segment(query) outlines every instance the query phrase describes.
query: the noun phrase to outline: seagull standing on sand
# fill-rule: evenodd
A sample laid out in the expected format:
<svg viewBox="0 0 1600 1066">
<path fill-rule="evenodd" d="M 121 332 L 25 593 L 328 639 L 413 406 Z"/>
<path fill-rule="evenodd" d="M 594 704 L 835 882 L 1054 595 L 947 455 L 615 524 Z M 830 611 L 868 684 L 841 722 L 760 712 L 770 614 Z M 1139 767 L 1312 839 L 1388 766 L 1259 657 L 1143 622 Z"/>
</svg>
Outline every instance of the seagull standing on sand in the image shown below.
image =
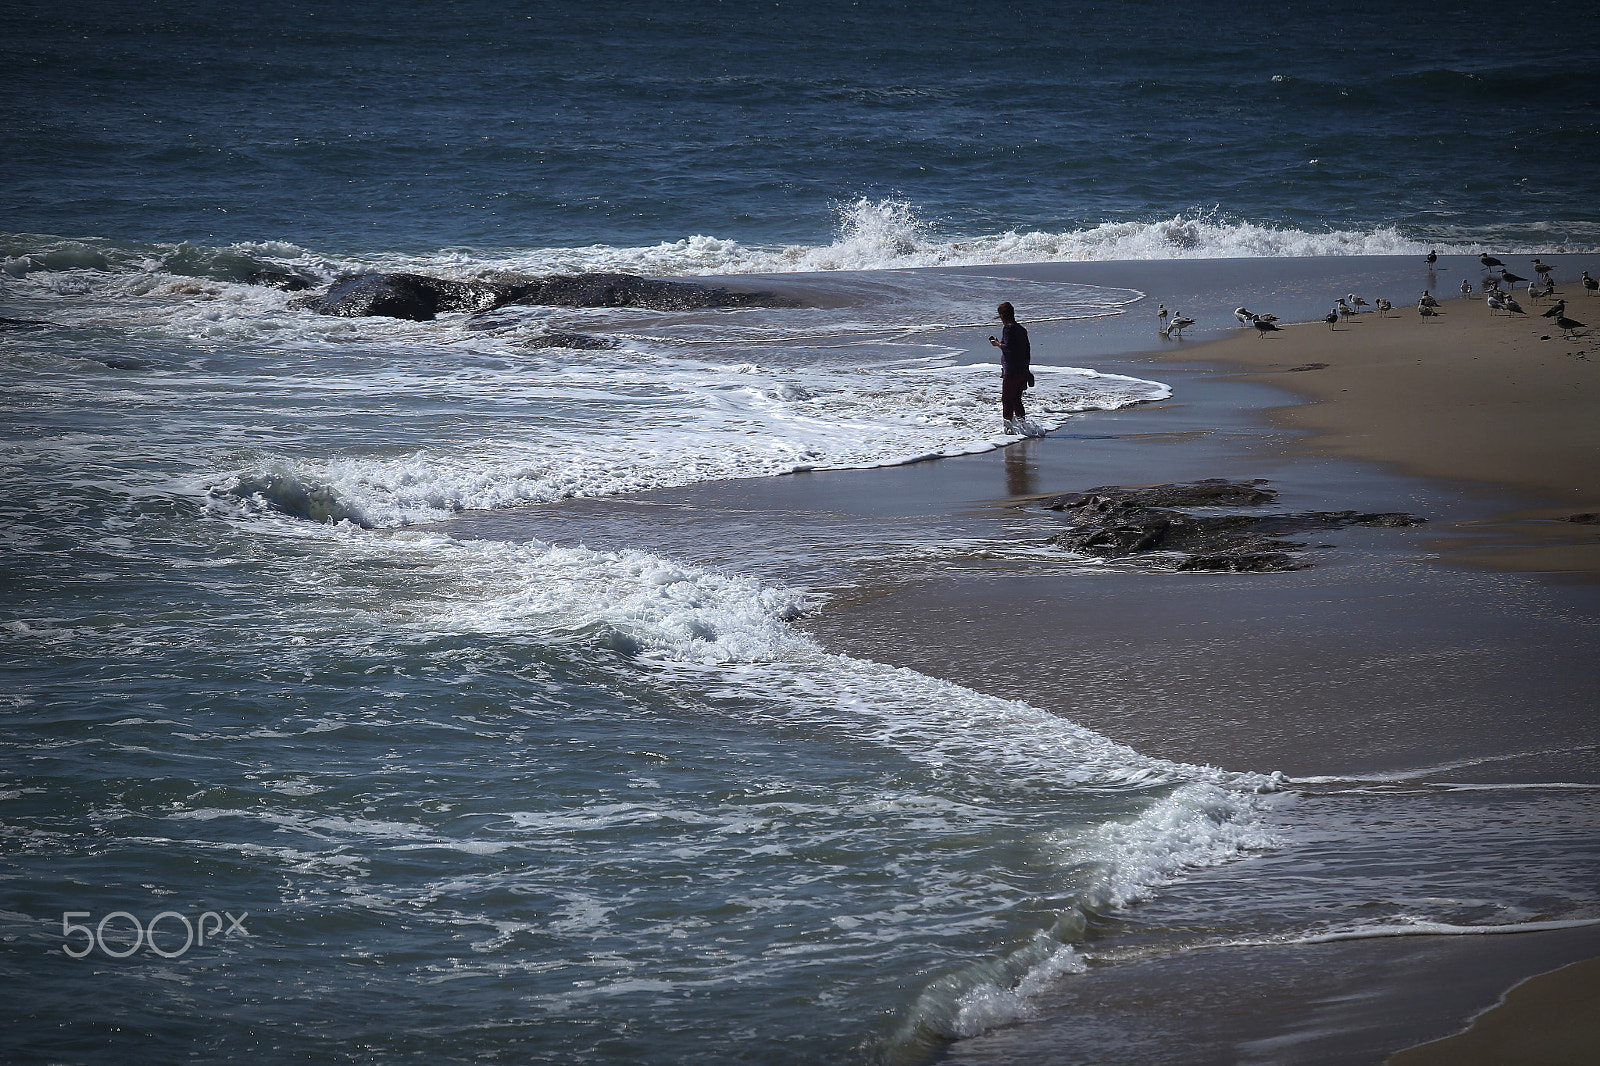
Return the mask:
<svg viewBox="0 0 1600 1066">
<path fill-rule="evenodd" d="M 1590 276 L 1586 270 L 1581 273 L 1582 284 L 1586 291 L 1586 296 L 1594 296 L 1600 289 L 1600 281 Z"/>
<path fill-rule="evenodd" d="M 1421 297 L 1418 302 L 1419 307 L 1425 307 L 1434 308 L 1438 306 L 1437 300 L 1431 296 L 1428 290 L 1423 290 Z"/>
<path fill-rule="evenodd" d="M 1386 317 L 1387 312 L 1392 309 L 1392 304 L 1386 299 L 1379 297 L 1376 302 L 1377 311 L 1381 317 Z"/>
<path fill-rule="evenodd" d="M 1336 309 L 1341 318 L 1347 318 L 1351 317 L 1356 313 L 1352 307 L 1348 304 L 1344 298 L 1339 298 L 1336 303 Z"/>
<path fill-rule="evenodd" d="M 1530 282 L 1528 291 L 1530 298 L 1535 300 L 1547 298 L 1554 292 L 1554 288 L 1553 283 L 1546 281 L 1541 287 L 1534 282 Z"/>
<path fill-rule="evenodd" d="M 1565 330 L 1571 330 L 1581 328 L 1586 324 L 1568 318 L 1563 315 L 1555 320 L 1558 328 Z"/>
<path fill-rule="evenodd" d="M 1426 319 L 1437 316 L 1438 314 L 1434 307 L 1427 304 L 1419 303 L 1417 308 L 1419 315 Z"/>
<path fill-rule="evenodd" d="M 1237 307 L 1233 313 L 1235 318 L 1239 321 L 1241 325 L 1249 325 L 1255 321 L 1256 316 L 1243 307 Z"/>
<path fill-rule="evenodd" d="M 1494 294 L 1489 294 L 1486 299 L 1486 304 L 1492 316 L 1497 311 L 1506 310 L 1506 305 L 1498 295 Z"/>
<path fill-rule="evenodd" d="M 1498 271 L 1500 280 L 1508 284 L 1512 284 L 1528 280 L 1528 279 L 1514 274 L 1503 268 Z"/>
<path fill-rule="evenodd" d="M 1480 262 L 1485 269 L 1496 267 L 1501 267 L 1504 265 L 1502 261 L 1484 253 L 1479 256 Z"/>
<path fill-rule="evenodd" d="M 1356 309 L 1363 307 L 1369 306 L 1368 301 L 1354 294 L 1347 294 L 1346 300 Z"/>
<path fill-rule="evenodd" d="M 1551 318 L 1559 318 L 1565 314 L 1566 300 L 1559 300 L 1551 307 L 1542 313 L 1542 317 Z"/>
<path fill-rule="evenodd" d="M 1461 284 L 1460 289 L 1463 296 L 1471 296 L 1473 291 L 1470 280 L 1464 278 Z"/>
<path fill-rule="evenodd" d="M 1258 332 L 1258 338 L 1265 337 L 1267 333 L 1281 331 L 1274 323 L 1256 318 L 1252 323 Z"/>
<path fill-rule="evenodd" d="M 1526 313 L 1522 307 L 1511 295 L 1507 294 L 1503 299 L 1503 303 L 1508 314 L 1524 314 Z"/>
<path fill-rule="evenodd" d="M 1547 278 L 1553 268 L 1552 265 L 1542 263 L 1537 257 L 1533 261 L 1533 267 L 1537 274 Z"/>
<path fill-rule="evenodd" d="M 1324 320 L 1332 331 L 1339 319 L 1338 309 L 1334 308 L 1326 315 Z"/>
</svg>

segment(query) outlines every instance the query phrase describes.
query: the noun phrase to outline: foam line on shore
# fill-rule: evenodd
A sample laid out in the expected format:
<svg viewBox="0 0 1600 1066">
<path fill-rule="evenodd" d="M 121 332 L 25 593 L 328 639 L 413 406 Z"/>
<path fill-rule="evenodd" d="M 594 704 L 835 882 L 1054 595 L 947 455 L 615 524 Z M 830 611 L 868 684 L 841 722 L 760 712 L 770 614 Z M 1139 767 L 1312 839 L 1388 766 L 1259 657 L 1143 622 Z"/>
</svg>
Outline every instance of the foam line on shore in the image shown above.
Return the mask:
<svg viewBox="0 0 1600 1066">
<path fill-rule="evenodd" d="M 1600 918 L 1592 918 L 1485 926 L 1463 926 L 1444 923 L 1419 923 L 1415 925 L 1390 925 L 1322 934 L 1275 942 L 1257 942 L 1263 946 L 1269 943 L 1288 943 L 1309 944 L 1413 936 L 1460 936 L 1505 935 L 1564 930 L 1600 926 Z M 1236 942 L 1229 946 L 1255 946 Z"/>
</svg>

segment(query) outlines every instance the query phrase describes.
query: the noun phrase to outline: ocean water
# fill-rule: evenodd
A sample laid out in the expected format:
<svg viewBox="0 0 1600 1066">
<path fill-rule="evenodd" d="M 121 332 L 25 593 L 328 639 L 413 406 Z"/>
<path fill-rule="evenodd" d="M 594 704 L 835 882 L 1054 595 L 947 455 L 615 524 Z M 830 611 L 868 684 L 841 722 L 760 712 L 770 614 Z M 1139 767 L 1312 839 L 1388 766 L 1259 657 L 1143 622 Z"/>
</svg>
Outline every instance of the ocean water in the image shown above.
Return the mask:
<svg viewBox="0 0 1600 1066">
<path fill-rule="evenodd" d="M 1204 871 L 1314 848 L 1320 823 L 1271 766 L 1228 771 L 1156 760 L 1038 709 L 822 649 L 789 624 L 818 601 L 802 550 L 747 569 L 709 567 L 615 543 L 453 538 L 454 516 L 804 470 L 866 468 L 1003 448 L 986 333 L 995 302 L 1011 298 L 1031 322 L 1100 323 L 1147 312 L 1146 293 L 1117 284 L 1032 282 L 1000 268 L 1038 262 L 1600 250 L 1594 111 L 1581 91 L 1598 55 L 1592 19 L 1549 34 L 1535 7 L 1483 34 L 1491 4 L 1412 24 L 1373 4 L 1285 18 L 1275 6 L 1232 5 L 1228 17 L 1155 5 L 1064 3 L 993 13 L 942 3 L 494 5 L 470 0 L 406 14 L 385 5 L 11 4 L 2 12 L 0 357 L 5 369 L 0 594 L 5 729 L 0 731 L 0 956 L 8 1062 L 923 1062 L 952 1040 L 1027 1016 L 1034 992 L 1084 966 L 1084 930 Z M 700 313 L 524 307 L 419 322 L 315 316 L 252 276 L 274 270 L 313 284 L 373 269 L 491 280 L 555 272 L 624 271 L 780 289 L 804 306 Z M 1586 822 L 1581 800 L 1516 796 L 1552 828 L 1540 854 L 1554 872 L 1535 889 L 1498 870 L 1474 903 L 1420 874 L 1324 901 L 1243 900 L 1212 939 L 1301 938 L 1591 918 L 1583 867 L 1563 865 L 1559 827 Z M 1042 363 L 1028 431 L 1171 395 L 1166 383 Z M 1513 837 L 1505 799 L 1449 793 L 1413 819 L 1395 847 L 1432 839 L 1464 815 Z M 609 348 L 540 347 L 549 332 L 588 333 Z"/>
</svg>

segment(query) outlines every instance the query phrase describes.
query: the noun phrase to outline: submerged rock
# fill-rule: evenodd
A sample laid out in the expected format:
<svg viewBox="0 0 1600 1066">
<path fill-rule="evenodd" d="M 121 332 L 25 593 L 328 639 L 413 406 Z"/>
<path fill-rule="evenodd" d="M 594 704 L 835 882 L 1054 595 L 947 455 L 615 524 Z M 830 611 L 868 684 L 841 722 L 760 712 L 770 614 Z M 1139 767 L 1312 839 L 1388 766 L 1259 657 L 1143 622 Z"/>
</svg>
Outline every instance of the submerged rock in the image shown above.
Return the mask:
<svg viewBox="0 0 1600 1066">
<path fill-rule="evenodd" d="M 1422 520 L 1400 512 L 1373 513 L 1350 511 L 1286 514 L 1190 513 L 1182 508 L 1213 510 L 1258 506 L 1277 497 L 1262 481 L 1238 482 L 1214 479 L 1190 484 L 1171 484 L 1141 488 L 1103 487 L 1041 500 L 1042 506 L 1062 512 L 1071 527 L 1051 538 L 1050 543 L 1072 552 L 1102 558 L 1134 558 L 1145 563 L 1183 571 L 1269 572 L 1301 569 L 1312 565 L 1291 554 L 1307 545 L 1289 536 L 1351 525 L 1393 527 L 1414 525 Z"/>
<path fill-rule="evenodd" d="M 562 348 L 580 350 L 598 350 L 617 348 L 621 343 L 611 338 L 588 334 L 560 332 L 545 332 L 527 338 L 521 342 L 525 347 L 536 348 Z"/>
<path fill-rule="evenodd" d="M 744 307 L 802 307 L 797 301 L 768 292 L 740 291 L 694 283 L 651 279 L 623 273 L 588 273 L 571 275 L 550 275 L 523 283 L 514 302 L 521 304 L 574 307 L 632 307 L 668 311 L 684 311 Z"/>
<path fill-rule="evenodd" d="M 297 274 L 274 270 L 259 270 L 251 273 L 247 279 L 250 284 L 273 287 L 286 291 L 303 291 L 312 287 L 313 282 Z"/>
<path fill-rule="evenodd" d="M 345 317 L 379 316 L 426 322 L 445 312 L 484 312 L 510 304 L 575 307 L 631 307 L 668 311 L 687 311 L 742 307 L 799 307 L 799 302 L 767 292 L 737 291 L 693 283 L 648 279 L 632 275 L 606 273 L 559 275 L 511 281 L 462 281 L 402 273 L 370 273 L 339 280 L 321 295 L 298 298 L 291 306 L 324 314 Z"/>
</svg>

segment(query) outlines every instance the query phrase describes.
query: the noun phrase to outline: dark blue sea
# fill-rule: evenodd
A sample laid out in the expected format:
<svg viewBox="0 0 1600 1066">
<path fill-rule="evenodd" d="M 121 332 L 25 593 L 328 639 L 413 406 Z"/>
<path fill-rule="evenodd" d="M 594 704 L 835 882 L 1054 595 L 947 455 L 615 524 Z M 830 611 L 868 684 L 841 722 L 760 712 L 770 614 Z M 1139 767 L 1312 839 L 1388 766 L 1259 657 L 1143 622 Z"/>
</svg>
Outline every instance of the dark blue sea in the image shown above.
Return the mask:
<svg viewBox="0 0 1600 1066">
<path fill-rule="evenodd" d="M 911 1063 L 1029 1013 L 1036 991 L 1085 967 L 1084 930 L 1204 871 L 1291 848 L 1300 801 L 1271 766 L 1216 769 L 1156 759 L 1039 709 L 820 647 L 791 624 L 868 561 L 927 558 L 938 535 L 672 558 L 625 542 L 452 537 L 456 516 L 800 471 L 878 467 L 1005 448 L 985 335 L 996 300 L 1013 298 L 1033 322 L 1103 322 L 1147 311 L 1148 292 L 1103 282 L 1049 283 L 998 273 L 1023 263 L 1278 257 L 1600 253 L 1600 23 L 1568 5 L 1260 4 L 849 2 L 266 4 L 14 0 L 0 9 L 0 471 L 0 981 L 0 1058 L 17 1063 Z M 1334 898 L 1231 899 L 1206 943 L 1590 919 L 1594 886 L 1567 859 L 1559 814 L 1520 797 L 1480 830 L 1522 851 L 1454 888 L 1443 865 Z M 310 286 L 381 270 L 479 282 L 604 271 L 783 289 L 800 306 L 706 311 L 520 306 L 422 321 L 318 315 L 262 276 Z M 1042 360 L 1028 434 L 1172 394 L 1168 384 Z M 1420 847 L 1464 814 L 1438 797 L 1386 846 Z M 546 337 L 599 337 L 595 347 L 550 347 Z M 1553 871 L 1530 887 L 1524 862 Z"/>
</svg>

